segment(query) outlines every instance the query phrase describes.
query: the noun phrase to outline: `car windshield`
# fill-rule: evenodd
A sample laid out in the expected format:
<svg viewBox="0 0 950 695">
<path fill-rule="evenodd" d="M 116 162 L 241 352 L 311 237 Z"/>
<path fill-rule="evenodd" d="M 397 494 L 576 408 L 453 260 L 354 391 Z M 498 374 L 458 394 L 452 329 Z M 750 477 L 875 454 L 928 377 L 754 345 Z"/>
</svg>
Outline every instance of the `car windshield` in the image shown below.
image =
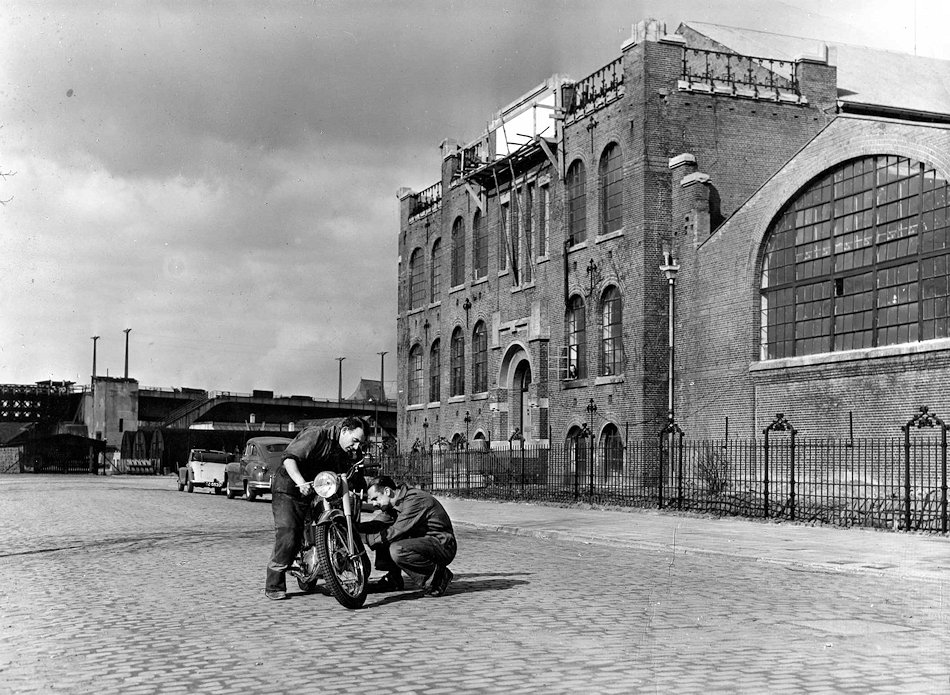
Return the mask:
<svg viewBox="0 0 950 695">
<path fill-rule="evenodd" d="M 276 453 L 284 451 L 287 447 L 287 443 L 277 443 L 265 446 L 266 451 L 270 453 Z"/>
</svg>

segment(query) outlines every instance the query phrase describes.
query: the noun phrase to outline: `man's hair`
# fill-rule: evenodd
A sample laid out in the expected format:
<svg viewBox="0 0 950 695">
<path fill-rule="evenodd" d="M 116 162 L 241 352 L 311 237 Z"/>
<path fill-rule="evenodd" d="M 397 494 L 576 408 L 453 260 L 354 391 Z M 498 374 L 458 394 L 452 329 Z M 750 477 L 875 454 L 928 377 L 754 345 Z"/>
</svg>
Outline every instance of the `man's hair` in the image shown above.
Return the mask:
<svg viewBox="0 0 950 695">
<path fill-rule="evenodd" d="M 367 490 L 374 487 L 378 489 L 387 488 L 397 491 L 398 487 L 392 478 L 386 475 L 379 475 L 381 476 L 374 477 L 367 481 Z"/>
<path fill-rule="evenodd" d="M 350 430 L 359 429 L 363 429 L 364 435 L 368 435 L 370 431 L 367 423 L 362 418 L 354 416 L 351 416 L 344 419 L 340 425 L 341 429 L 345 428 Z"/>
</svg>

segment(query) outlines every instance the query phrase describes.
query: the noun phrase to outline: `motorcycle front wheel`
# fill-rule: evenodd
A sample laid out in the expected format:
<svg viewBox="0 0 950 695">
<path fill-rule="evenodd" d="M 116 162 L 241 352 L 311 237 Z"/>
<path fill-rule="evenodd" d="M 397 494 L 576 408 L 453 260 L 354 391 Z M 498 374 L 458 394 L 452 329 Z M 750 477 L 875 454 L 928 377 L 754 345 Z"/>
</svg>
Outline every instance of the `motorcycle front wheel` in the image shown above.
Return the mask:
<svg viewBox="0 0 950 695">
<path fill-rule="evenodd" d="M 350 609 L 360 608 L 364 604 L 367 594 L 369 573 L 366 568 L 369 563 L 364 563 L 365 553 L 358 553 L 363 549 L 357 540 L 357 556 L 350 556 L 347 546 L 347 527 L 345 521 L 337 520 L 319 527 L 317 545 L 323 575 L 327 586 L 334 598 L 343 606 Z"/>
</svg>

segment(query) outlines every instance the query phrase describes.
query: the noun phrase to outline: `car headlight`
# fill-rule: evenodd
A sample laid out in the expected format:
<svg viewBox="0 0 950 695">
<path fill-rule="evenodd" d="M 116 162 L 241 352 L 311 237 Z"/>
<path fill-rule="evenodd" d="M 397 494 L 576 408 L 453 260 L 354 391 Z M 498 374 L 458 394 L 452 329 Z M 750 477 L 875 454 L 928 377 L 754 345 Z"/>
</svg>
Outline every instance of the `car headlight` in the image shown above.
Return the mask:
<svg viewBox="0 0 950 695">
<path fill-rule="evenodd" d="M 313 483 L 313 489 L 319 496 L 327 499 L 332 498 L 337 492 L 339 488 L 338 474 L 328 471 L 323 471 L 317 475 Z"/>
</svg>

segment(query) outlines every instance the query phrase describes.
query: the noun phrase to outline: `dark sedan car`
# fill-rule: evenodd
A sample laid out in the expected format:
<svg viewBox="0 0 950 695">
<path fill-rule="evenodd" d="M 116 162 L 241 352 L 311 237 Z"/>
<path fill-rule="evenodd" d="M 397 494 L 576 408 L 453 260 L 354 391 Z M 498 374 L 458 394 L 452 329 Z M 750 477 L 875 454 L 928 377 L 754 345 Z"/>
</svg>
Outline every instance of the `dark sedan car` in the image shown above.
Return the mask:
<svg viewBox="0 0 950 695">
<path fill-rule="evenodd" d="M 259 494 L 270 494 L 272 478 L 282 461 L 282 454 L 292 439 L 279 437 L 254 437 L 247 441 L 244 453 L 240 461 L 229 463 L 226 469 L 224 486 L 228 500 L 242 494 L 248 500 L 254 500 Z"/>
</svg>

